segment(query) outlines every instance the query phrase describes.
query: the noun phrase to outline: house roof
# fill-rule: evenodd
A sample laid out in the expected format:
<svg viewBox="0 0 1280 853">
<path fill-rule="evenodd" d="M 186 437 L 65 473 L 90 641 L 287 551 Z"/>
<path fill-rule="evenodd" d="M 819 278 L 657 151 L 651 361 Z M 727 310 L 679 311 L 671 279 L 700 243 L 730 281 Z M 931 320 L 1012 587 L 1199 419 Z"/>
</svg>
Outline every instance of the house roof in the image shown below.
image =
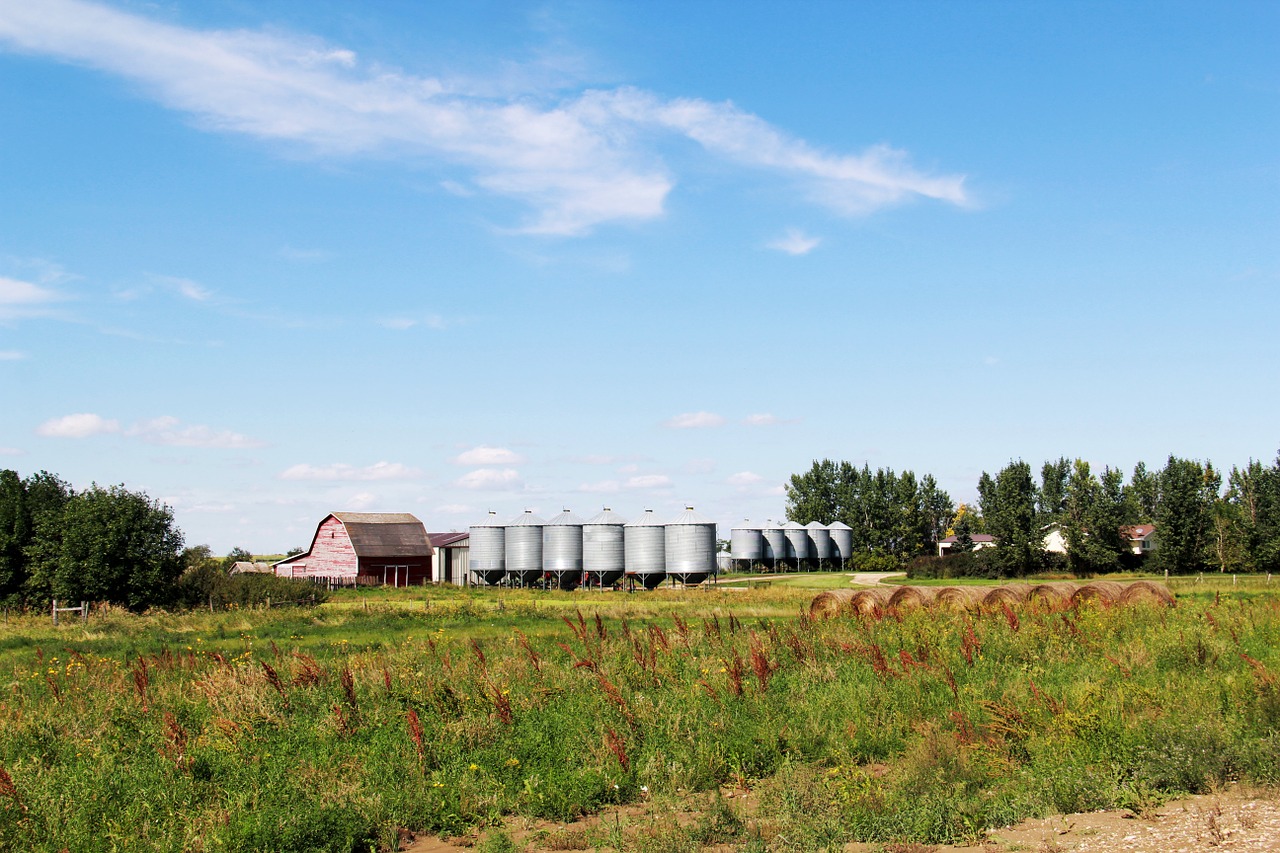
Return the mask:
<svg viewBox="0 0 1280 853">
<path fill-rule="evenodd" d="M 460 547 L 469 544 L 469 532 L 455 532 L 437 533 L 428 533 L 428 538 L 432 546 L 436 548 L 443 547 Z"/>
<path fill-rule="evenodd" d="M 1131 541 L 1139 541 L 1147 538 L 1155 531 L 1155 524 L 1139 524 L 1121 528 L 1121 533 Z"/>
<path fill-rule="evenodd" d="M 975 543 L 990 543 L 995 541 L 995 536 L 987 534 L 975 533 L 970 536 L 971 541 Z M 953 544 L 959 541 L 958 535 L 952 535 L 940 540 L 939 544 Z"/>
</svg>

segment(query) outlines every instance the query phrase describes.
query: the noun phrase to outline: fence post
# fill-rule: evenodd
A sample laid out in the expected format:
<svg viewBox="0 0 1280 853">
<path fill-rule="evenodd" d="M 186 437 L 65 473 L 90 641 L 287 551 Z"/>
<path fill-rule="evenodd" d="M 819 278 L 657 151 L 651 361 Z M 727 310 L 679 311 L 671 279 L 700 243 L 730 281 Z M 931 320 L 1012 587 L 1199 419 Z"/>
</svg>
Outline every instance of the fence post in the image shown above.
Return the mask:
<svg viewBox="0 0 1280 853">
<path fill-rule="evenodd" d="M 81 601 L 81 619 L 82 623 L 87 623 L 88 609 L 88 601 Z"/>
<path fill-rule="evenodd" d="M 53 598 L 52 603 L 52 622 L 54 626 L 58 626 L 58 600 Z"/>
</svg>

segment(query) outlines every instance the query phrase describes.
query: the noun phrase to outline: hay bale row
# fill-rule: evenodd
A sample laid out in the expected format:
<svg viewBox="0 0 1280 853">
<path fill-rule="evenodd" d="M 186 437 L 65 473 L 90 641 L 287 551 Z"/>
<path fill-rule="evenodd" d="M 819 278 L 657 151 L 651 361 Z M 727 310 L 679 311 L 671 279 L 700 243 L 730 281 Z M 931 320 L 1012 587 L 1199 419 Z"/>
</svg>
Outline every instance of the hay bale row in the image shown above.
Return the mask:
<svg viewBox="0 0 1280 853">
<path fill-rule="evenodd" d="M 1034 585 L 1019 583 L 990 587 L 932 587 L 900 586 L 891 591 L 874 587 L 855 590 L 834 590 L 821 593 L 812 600 L 809 612 L 812 619 L 828 619 L 843 615 L 872 615 L 887 609 L 907 610 L 931 607 L 965 611 L 996 610 L 1024 605 L 1049 609 L 1093 602 L 1105 606 L 1113 605 L 1130 606 L 1142 604 L 1173 606 L 1175 598 L 1164 584 L 1147 581 L 1138 581 L 1126 584 L 1110 581 L 1095 581 L 1082 585 L 1066 582 L 1053 582 Z"/>
</svg>

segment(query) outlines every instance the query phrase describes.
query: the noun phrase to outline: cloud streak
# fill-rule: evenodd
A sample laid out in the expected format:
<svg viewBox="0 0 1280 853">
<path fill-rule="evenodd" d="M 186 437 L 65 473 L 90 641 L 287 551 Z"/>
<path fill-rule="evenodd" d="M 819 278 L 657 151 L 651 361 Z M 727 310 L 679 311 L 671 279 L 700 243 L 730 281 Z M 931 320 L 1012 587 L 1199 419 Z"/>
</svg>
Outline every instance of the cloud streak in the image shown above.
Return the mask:
<svg viewBox="0 0 1280 853">
<path fill-rule="evenodd" d="M 842 215 L 862 215 L 918 197 L 962 205 L 968 202 L 963 175 L 930 175 L 911 167 L 907 153 L 879 144 L 856 154 L 824 151 L 727 102 L 665 97 L 632 87 L 584 91 L 562 95 L 553 91 L 504 93 L 502 84 L 461 86 L 442 78 L 413 76 L 367 62 L 349 50 L 306 36 L 243 30 L 202 30 L 165 23 L 79 0 L 0 0 L 0 44 L 19 51 L 82 65 L 131 80 L 159 104 L 189 114 L 205 129 L 297 145 L 320 156 L 398 156 L 460 171 L 443 181 L 463 193 L 480 191 L 518 201 L 533 211 L 518 231 L 575 236 L 604 223 L 647 220 L 660 216 L 677 180 L 661 156 L 661 145 L 674 139 L 693 140 L 712 157 L 790 180 L 812 201 Z"/>
<path fill-rule="evenodd" d="M 725 417 L 714 413 L 701 411 L 690 413 L 684 413 L 674 416 L 663 424 L 667 427 L 673 429 L 694 429 L 719 427 L 725 423 Z"/>
<path fill-rule="evenodd" d="M 412 479 L 421 476 L 421 470 L 398 463 L 382 461 L 364 467 L 358 467 L 343 463 L 320 466 L 315 466 L 303 463 L 292 466 L 280 474 L 281 479 L 290 480 L 335 481 L 379 481 Z"/>
<path fill-rule="evenodd" d="M 94 413 L 76 413 L 46 421 L 37 428 L 36 433 L 44 437 L 70 438 L 77 439 L 90 437 L 96 435 L 118 433 L 121 428 L 118 421 L 104 418 Z"/>
</svg>

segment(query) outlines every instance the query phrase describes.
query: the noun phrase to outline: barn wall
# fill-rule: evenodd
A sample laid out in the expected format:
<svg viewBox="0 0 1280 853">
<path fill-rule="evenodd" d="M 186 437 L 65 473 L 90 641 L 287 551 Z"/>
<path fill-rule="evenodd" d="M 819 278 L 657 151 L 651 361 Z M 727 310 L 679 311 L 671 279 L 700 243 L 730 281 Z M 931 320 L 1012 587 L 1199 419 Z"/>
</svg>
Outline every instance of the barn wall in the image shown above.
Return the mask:
<svg viewBox="0 0 1280 853">
<path fill-rule="evenodd" d="M 337 518 L 330 516 L 320 526 L 311 547 L 310 553 L 305 560 L 305 569 L 300 566 L 295 569 L 294 577 L 347 577 L 354 578 L 357 574 L 358 561 L 350 539 L 343 525 Z"/>
</svg>

